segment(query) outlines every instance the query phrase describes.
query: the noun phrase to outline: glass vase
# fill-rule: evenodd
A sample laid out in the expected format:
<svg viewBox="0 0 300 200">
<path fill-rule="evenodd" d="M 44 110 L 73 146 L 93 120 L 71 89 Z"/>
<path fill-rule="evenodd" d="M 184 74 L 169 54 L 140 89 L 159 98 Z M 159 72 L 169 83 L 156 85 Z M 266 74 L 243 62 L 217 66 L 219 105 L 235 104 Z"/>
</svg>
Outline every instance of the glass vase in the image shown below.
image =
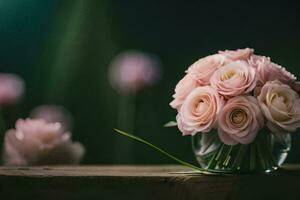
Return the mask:
<svg viewBox="0 0 300 200">
<path fill-rule="evenodd" d="M 216 130 L 214 130 L 208 133 L 199 133 L 192 137 L 192 145 L 197 160 L 201 167 L 209 171 L 228 173 L 237 173 L 241 174 L 256 173 L 269 173 L 275 171 L 285 160 L 291 147 L 291 136 L 288 134 L 277 136 L 273 134 L 267 129 L 262 129 L 257 135 L 254 141 L 250 144 L 225 145 L 220 139 Z"/>
</svg>

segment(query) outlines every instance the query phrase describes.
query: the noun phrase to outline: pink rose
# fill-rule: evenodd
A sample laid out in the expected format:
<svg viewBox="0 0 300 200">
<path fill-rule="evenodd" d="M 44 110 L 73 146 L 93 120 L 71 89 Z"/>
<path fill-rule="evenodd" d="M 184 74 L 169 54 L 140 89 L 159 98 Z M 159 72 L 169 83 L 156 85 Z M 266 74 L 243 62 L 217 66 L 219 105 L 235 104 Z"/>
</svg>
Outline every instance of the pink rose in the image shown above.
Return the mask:
<svg viewBox="0 0 300 200">
<path fill-rule="evenodd" d="M 219 126 L 218 130 L 219 136 L 222 142 L 228 145 L 234 145 L 239 143 L 244 144 L 250 144 L 255 138 L 258 132 L 264 125 L 264 118 L 258 104 L 257 100 L 252 96 L 237 96 L 229 100 L 220 113 L 218 118 Z"/>
<path fill-rule="evenodd" d="M 174 100 L 170 103 L 170 106 L 175 109 L 179 109 L 180 107 L 183 103 L 186 98 L 190 93 L 193 90 L 197 87 L 200 86 L 198 82 L 194 80 L 192 76 L 188 74 L 184 76 L 184 78 L 180 80 L 176 86 L 175 90 L 175 94 L 173 96 Z"/>
<path fill-rule="evenodd" d="M 188 68 L 187 73 L 191 75 L 194 79 L 198 81 L 200 85 L 208 85 L 211 77 L 214 72 L 219 68 L 225 64 L 226 64 L 228 60 L 227 60 L 225 56 L 219 54 L 215 54 L 215 55 L 208 56 L 204 58 L 200 59 L 193 64 Z"/>
<path fill-rule="evenodd" d="M 215 125 L 217 120 L 217 116 L 224 103 L 224 101 L 212 87 L 208 86 L 202 86 L 204 87 L 199 87 L 195 89 L 189 94 L 184 102 L 181 107 L 178 114 L 177 119 L 179 129 L 182 131 L 183 135 L 193 135 L 199 132 L 209 132 Z"/>
<path fill-rule="evenodd" d="M 6 74 L 0 73 L 0 105 L 11 105 L 17 103 L 17 102 L 22 96 L 24 92 L 24 81 L 18 76 L 14 74 Z"/>
<path fill-rule="evenodd" d="M 246 49 L 238 49 L 234 51 L 235 50 L 231 50 L 219 51 L 220 54 L 224 55 L 229 59 L 233 61 L 242 60 L 246 60 L 253 54 L 254 50 L 255 49 L 248 48 L 244 48 Z"/>
<path fill-rule="evenodd" d="M 217 70 L 213 75 L 210 80 L 212 87 L 216 89 L 220 95 L 225 96 L 223 97 L 229 98 L 244 94 L 246 94 L 250 92 L 255 88 L 256 84 L 255 69 L 250 66 L 245 62 L 241 61 L 236 61 L 228 64 Z"/>
<path fill-rule="evenodd" d="M 60 123 L 48 123 L 43 120 L 39 120 L 29 119 L 23 120 L 21 119 L 16 122 L 16 129 L 12 129 L 7 131 L 5 136 L 4 145 L 4 161 L 5 165 L 16 165 L 20 166 L 31 165 L 60 164 L 70 164 L 79 162 L 84 153 L 84 147 L 79 143 L 73 143 L 71 140 L 71 133 L 62 131 Z"/>
<path fill-rule="evenodd" d="M 262 87 L 260 95 L 258 97 L 258 101 L 261 108 L 264 114 L 268 121 L 266 126 L 275 134 L 279 134 L 288 133 L 296 131 L 296 129 L 300 127 L 300 102 L 299 95 L 287 85 L 282 83 L 279 81 L 272 81 L 268 82 Z"/>
<path fill-rule="evenodd" d="M 268 81 L 278 80 L 283 83 L 286 84 L 291 85 L 296 81 L 296 77 L 293 74 L 289 72 L 283 67 L 275 63 L 271 62 L 270 58 L 264 56 L 252 55 L 249 60 L 249 64 L 255 68 L 257 72 L 258 80 L 262 85 Z"/>
</svg>

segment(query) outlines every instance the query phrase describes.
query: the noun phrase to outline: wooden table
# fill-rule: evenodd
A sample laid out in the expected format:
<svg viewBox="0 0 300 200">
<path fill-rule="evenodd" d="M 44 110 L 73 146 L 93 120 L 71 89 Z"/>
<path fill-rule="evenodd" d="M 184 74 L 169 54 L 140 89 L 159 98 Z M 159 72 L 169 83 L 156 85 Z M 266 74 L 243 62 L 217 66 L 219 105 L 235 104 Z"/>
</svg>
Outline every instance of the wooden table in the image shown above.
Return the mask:
<svg viewBox="0 0 300 200">
<path fill-rule="evenodd" d="M 87 200 L 92 199 L 106 200 L 119 199 L 141 200 L 154 199 L 174 200 L 181 199 L 187 200 L 191 199 L 212 200 L 249 199 L 253 200 L 260 199 L 279 199 L 283 200 L 292 199 L 300 199 L 300 166 L 289 166 L 288 170 L 284 170 L 271 175 L 245 175 L 223 176 L 202 175 L 187 173 L 191 169 L 179 166 L 80 166 L 76 167 L 66 166 L 44 166 L 42 167 L 0 167 L 0 199 L 31 199 L 39 199 L 43 200 L 52 199 L 58 200 L 79 199 Z"/>
</svg>

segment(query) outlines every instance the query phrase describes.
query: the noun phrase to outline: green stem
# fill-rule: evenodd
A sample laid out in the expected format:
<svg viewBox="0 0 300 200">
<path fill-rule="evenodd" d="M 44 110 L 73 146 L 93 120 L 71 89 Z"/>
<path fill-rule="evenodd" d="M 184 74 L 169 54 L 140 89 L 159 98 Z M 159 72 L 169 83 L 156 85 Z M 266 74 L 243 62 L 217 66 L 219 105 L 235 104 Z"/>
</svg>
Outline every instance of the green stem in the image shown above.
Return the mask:
<svg viewBox="0 0 300 200">
<path fill-rule="evenodd" d="M 267 140 L 270 138 L 266 138 L 265 144 L 264 145 L 265 149 L 266 157 L 269 162 L 269 166 L 275 167 L 276 165 L 277 167 L 277 162 L 276 164 L 275 159 L 271 149 L 272 148 L 271 145 L 270 141 Z"/>
<path fill-rule="evenodd" d="M 242 166 L 242 162 L 245 156 L 245 154 L 247 151 L 247 146 L 245 145 L 240 145 L 239 148 L 238 153 L 237 153 L 234 161 L 233 162 L 232 166 L 234 170 L 240 171 Z"/>
<path fill-rule="evenodd" d="M 252 144 L 250 146 L 250 169 L 251 171 L 255 170 L 256 166 L 256 155 L 255 146 L 256 145 Z"/>
<path fill-rule="evenodd" d="M 260 146 L 261 144 L 258 143 L 260 142 L 257 142 L 255 143 L 259 158 L 259 160 L 261 164 L 263 170 L 265 170 L 267 165 L 265 161 L 264 155 Z"/>
<path fill-rule="evenodd" d="M 134 131 L 135 113 L 135 95 L 121 95 L 119 99 L 119 113 L 117 126 L 128 131 L 128 132 L 132 132 Z M 118 147 L 115 151 L 115 158 L 118 163 L 124 163 L 133 161 L 133 145 L 131 140 L 123 141 L 118 137 L 117 137 L 115 141 L 115 146 Z M 122 149 L 121 151 L 119 150 Z"/>
<path fill-rule="evenodd" d="M 224 162 L 223 161 L 223 166 L 227 166 L 228 165 L 231 158 L 231 154 L 233 149 L 233 145 L 231 145 L 228 152 L 227 152 Z"/>
<path fill-rule="evenodd" d="M 222 143 L 221 145 L 211 159 L 208 164 L 206 168 L 207 169 L 214 169 L 216 165 L 216 160 L 217 162 L 225 146 L 226 145 Z"/>
<path fill-rule="evenodd" d="M 183 165 L 199 171 L 202 172 L 207 172 L 203 169 L 186 162 L 179 159 L 163 150 L 156 146 L 138 137 L 125 132 L 117 129 L 114 129 L 116 132 L 120 134 L 128 137 L 140 142 L 149 146 L 160 152 L 170 158 L 179 163 Z"/>
<path fill-rule="evenodd" d="M 227 145 L 223 144 L 222 145 L 217 153 L 217 157 L 216 155 L 215 160 L 220 160 L 221 155 L 222 155 L 224 150 L 226 150 L 226 146 Z"/>
</svg>

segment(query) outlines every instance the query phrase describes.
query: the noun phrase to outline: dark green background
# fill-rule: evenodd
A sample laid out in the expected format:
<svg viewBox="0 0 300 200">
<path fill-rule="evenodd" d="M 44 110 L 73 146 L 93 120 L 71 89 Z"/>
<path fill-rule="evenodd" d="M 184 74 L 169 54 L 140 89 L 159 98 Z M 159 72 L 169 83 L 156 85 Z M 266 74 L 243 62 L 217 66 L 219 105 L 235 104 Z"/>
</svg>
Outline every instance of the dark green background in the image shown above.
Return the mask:
<svg viewBox="0 0 300 200">
<path fill-rule="evenodd" d="M 176 113 L 168 106 L 175 86 L 187 67 L 199 58 L 214 53 L 218 50 L 251 47 L 256 49 L 256 53 L 269 56 L 276 62 L 284 66 L 300 77 L 300 28 L 299 24 L 300 14 L 300 5 L 287 1 L 270 2 L 256 1 L 205 1 L 119 0 L 7 0 L 0 3 L 0 70 L 4 72 L 15 72 L 25 79 L 27 86 L 26 96 L 17 108 L 17 117 L 27 117 L 31 109 L 40 104 L 61 104 L 71 111 L 75 120 L 73 138 L 82 142 L 86 147 L 87 153 L 83 162 L 96 164 L 117 163 L 113 153 L 119 148 L 114 144 L 117 136 L 112 130 L 117 124 L 118 95 L 110 86 L 107 79 L 107 70 L 111 59 L 120 52 L 127 49 L 138 49 L 158 55 L 162 61 L 164 74 L 160 84 L 139 93 L 136 99 L 136 118 L 135 133 L 149 140 L 181 158 L 194 163 L 189 137 L 182 137 L 178 130 L 162 128 L 164 123 L 174 118 Z M 168 163 L 172 161 L 142 145 L 134 143 L 134 163 Z M 290 162 L 300 162 L 300 146 L 299 137 L 295 132 L 293 150 L 289 158 Z"/>
</svg>

